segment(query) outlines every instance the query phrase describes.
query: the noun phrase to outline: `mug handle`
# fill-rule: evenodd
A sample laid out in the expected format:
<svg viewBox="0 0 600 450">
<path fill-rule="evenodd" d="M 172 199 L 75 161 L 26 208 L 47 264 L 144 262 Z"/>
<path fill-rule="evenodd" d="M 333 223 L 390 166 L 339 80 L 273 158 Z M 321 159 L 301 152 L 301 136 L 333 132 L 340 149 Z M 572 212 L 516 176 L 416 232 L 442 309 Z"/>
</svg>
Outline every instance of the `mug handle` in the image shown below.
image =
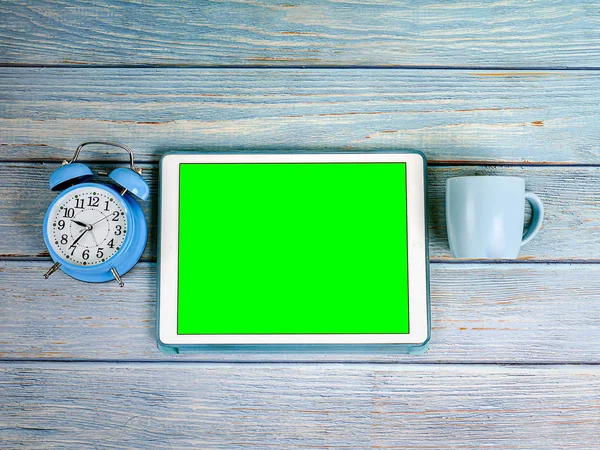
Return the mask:
<svg viewBox="0 0 600 450">
<path fill-rule="evenodd" d="M 544 215 L 544 208 L 542 203 L 539 197 L 535 194 L 530 192 L 525 192 L 525 198 L 530 204 L 533 212 L 530 226 L 528 230 L 523 234 L 521 246 L 525 245 L 527 243 L 537 234 L 541 227 Z"/>
</svg>

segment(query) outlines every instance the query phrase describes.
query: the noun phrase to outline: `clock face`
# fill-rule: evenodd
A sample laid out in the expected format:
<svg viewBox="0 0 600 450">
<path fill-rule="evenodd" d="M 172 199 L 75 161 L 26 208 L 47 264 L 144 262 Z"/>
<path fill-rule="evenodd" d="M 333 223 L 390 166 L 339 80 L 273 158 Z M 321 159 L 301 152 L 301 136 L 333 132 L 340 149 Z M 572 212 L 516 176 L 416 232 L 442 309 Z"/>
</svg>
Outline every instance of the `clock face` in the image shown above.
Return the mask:
<svg viewBox="0 0 600 450">
<path fill-rule="evenodd" d="M 87 186 L 70 191 L 57 201 L 52 209 L 47 226 L 47 234 L 53 250 L 64 259 L 73 264 L 83 266 L 91 266 L 103 263 L 113 257 L 120 249 L 125 239 L 127 231 L 127 217 L 122 201 L 118 195 L 101 188 Z"/>
</svg>

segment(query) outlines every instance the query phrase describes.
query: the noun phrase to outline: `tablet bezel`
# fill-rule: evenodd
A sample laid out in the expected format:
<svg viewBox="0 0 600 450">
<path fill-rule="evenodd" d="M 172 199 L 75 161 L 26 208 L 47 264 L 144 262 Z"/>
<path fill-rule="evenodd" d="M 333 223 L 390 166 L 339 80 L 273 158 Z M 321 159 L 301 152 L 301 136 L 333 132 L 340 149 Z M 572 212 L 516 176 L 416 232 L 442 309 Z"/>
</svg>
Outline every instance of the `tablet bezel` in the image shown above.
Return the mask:
<svg viewBox="0 0 600 450">
<path fill-rule="evenodd" d="M 398 344 L 421 345 L 427 342 L 429 336 L 427 234 L 425 216 L 425 159 L 420 153 L 350 153 L 280 154 L 196 154 L 174 153 L 163 156 L 160 169 L 159 270 L 158 338 L 161 345 L 173 347 L 218 344 L 244 345 L 291 344 Z M 177 307 L 179 222 L 179 182 L 180 164 L 241 163 L 363 163 L 386 162 L 406 163 L 408 236 L 409 334 L 221 334 L 217 335 L 203 334 L 183 335 L 177 334 Z"/>
</svg>

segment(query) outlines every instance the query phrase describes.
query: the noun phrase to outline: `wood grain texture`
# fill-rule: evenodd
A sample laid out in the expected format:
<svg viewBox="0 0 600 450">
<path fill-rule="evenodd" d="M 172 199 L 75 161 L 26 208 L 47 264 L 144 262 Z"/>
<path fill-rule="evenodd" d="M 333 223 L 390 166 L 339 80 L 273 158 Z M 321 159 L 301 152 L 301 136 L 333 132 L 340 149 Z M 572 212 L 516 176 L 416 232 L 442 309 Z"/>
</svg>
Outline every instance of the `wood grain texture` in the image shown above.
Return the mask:
<svg viewBox="0 0 600 450">
<path fill-rule="evenodd" d="M 545 204 L 546 213 L 543 229 L 531 243 L 523 247 L 520 260 L 577 260 L 600 261 L 600 167 L 491 167 L 487 166 L 451 167 L 429 167 L 428 176 L 429 199 L 430 257 L 437 260 L 447 260 L 452 259 L 447 241 L 445 218 L 445 182 L 448 177 L 471 175 L 494 175 L 515 176 L 525 178 L 528 190 L 537 193 Z M 56 194 L 48 189 L 48 180 L 51 173 L 60 166 L 55 163 L 0 163 L 0 200 L 0 257 L 15 257 L 19 258 L 48 257 L 41 230 L 46 209 Z M 157 202 L 157 183 L 158 169 L 156 165 L 143 164 L 144 176 L 151 188 L 149 201 L 140 202 L 148 219 L 149 227 L 148 245 L 143 257 L 147 260 L 156 260 Z M 115 166 L 94 164 L 94 171 L 109 171 Z M 98 181 L 110 181 L 105 177 L 98 177 Z"/>
<path fill-rule="evenodd" d="M 5 448 L 20 445 L 30 448 L 189 448 L 408 448 L 421 449 L 444 448 L 499 448 L 503 449 L 598 448 L 600 368 L 587 366 L 561 367 L 420 366 L 360 365 L 356 366 L 322 365 L 289 365 L 101 364 L 15 364 L 0 365 L 0 390 L 4 393 L 0 411 L 4 426 L 0 444 Z"/>
<path fill-rule="evenodd" d="M 249 69 L 58 69 L 0 68 L 0 160 L 60 160 L 72 157 L 75 147 L 87 139 L 111 139 L 131 145 L 141 161 L 154 162 L 166 151 L 192 150 L 227 151 L 354 151 L 415 149 L 423 151 L 432 162 L 584 163 L 600 165 L 600 71 L 507 72 L 439 70 L 361 70 Z M 85 159 L 105 161 L 107 157 L 122 158 L 121 154 L 100 147 L 86 150 Z"/>
<path fill-rule="evenodd" d="M 600 258 L 600 136 L 600 17 L 595 0 L 574 1 L 405 2 L 221 0 L 199 4 L 183 0 L 115 1 L 0 1 L 0 63 L 11 67 L 0 68 L 0 259 L 0 406 L 0 448 L 327 448 L 600 448 Z M 421 149 L 436 166 L 429 170 L 432 271 L 433 336 L 429 353 L 419 356 L 384 354 L 280 354 L 204 353 L 170 356 L 159 353 L 155 344 L 156 162 L 165 151 L 360 151 Z M 125 276 L 126 287 L 80 283 L 59 272 L 46 281 L 40 277 L 49 264 L 41 233 L 42 216 L 53 195 L 47 188 L 48 177 L 62 159 L 70 158 L 80 141 L 110 138 L 133 146 L 151 187 L 151 200 L 143 204 L 151 226 L 145 260 Z M 446 177 L 487 173 L 522 176 L 547 205 L 545 226 L 515 264 L 451 261 L 444 226 L 443 186 Z M 82 158 L 102 169 L 113 167 L 96 163 L 125 162 L 124 154 L 96 148 L 86 150 Z"/>
<path fill-rule="evenodd" d="M 71 1 L 66 4 L 57 0 L 29 2 L 5 0 L 0 5 L 0 62 L 15 64 L 69 64 L 238 65 L 282 66 L 289 65 L 473 66 L 502 67 L 600 67 L 600 19 L 597 2 L 591 1 L 564 2 L 537 0 L 533 1 L 437 2 L 431 0 L 419 2 L 297 1 L 222 1 L 197 3 L 180 0 L 132 2 L 126 1 Z"/>
<path fill-rule="evenodd" d="M 523 261 L 530 260 L 575 260 L 600 261 L 600 167 L 533 167 L 455 166 L 451 167 L 430 167 L 428 173 L 430 257 L 435 259 L 452 260 L 447 238 L 445 197 L 446 193 L 446 180 L 451 177 L 461 176 L 486 175 L 515 176 L 526 180 L 526 189 L 539 195 L 545 207 L 545 215 L 542 230 L 530 243 L 522 247 L 519 259 Z M 526 223 L 530 222 L 528 205 Z"/>
<path fill-rule="evenodd" d="M 56 163 L 0 163 L 0 223 L 0 240 L 4 240 L 0 245 L 0 257 L 33 258 L 49 258 L 49 254 L 45 245 L 42 232 L 44 216 L 48 207 L 58 193 L 49 190 L 49 178 L 52 172 L 61 166 Z M 143 170 L 142 175 L 150 187 L 150 196 L 148 201 L 137 200 L 144 212 L 149 226 L 147 246 L 142 258 L 156 260 L 156 235 L 158 196 L 157 183 L 158 169 L 157 165 L 135 164 Z M 96 175 L 93 181 L 114 184 L 107 176 L 99 175 L 98 171 L 108 172 L 117 167 L 128 167 L 128 159 L 124 151 L 121 162 L 113 165 L 95 164 L 90 166 Z"/>
<path fill-rule="evenodd" d="M 140 263 L 124 277 L 125 287 L 120 289 L 115 283 L 87 284 L 75 281 L 60 272 L 45 281 L 41 278 L 49 263 L 6 261 L 0 263 L 0 359 L 99 360 L 134 360 L 138 361 L 177 360 L 208 361 L 316 361 L 431 362 L 466 363 L 483 362 L 506 363 L 600 363 L 600 265 L 524 264 L 433 264 L 431 270 L 432 338 L 427 355 L 415 356 L 387 354 L 302 354 L 289 352 L 281 354 L 203 353 L 174 356 L 163 355 L 156 349 L 155 326 L 156 276 L 154 263 Z"/>
</svg>

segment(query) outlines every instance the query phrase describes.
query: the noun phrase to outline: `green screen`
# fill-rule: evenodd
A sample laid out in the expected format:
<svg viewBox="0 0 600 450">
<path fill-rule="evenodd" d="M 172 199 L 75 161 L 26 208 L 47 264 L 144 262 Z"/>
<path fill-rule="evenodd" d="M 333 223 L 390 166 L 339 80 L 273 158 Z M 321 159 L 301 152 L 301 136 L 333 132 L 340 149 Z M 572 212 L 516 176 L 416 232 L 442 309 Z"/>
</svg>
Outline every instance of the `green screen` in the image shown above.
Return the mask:
<svg viewBox="0 0 600 450">
<path fill-rule="evenodd" d="M 406 188 L 406 168 L 404 163 L 334 163 L 320 164 L 280 163 L 254 164 L 180 164 L 178 304 L 178 334 L 349 334 L 409 333 Z"/>
</svg>

